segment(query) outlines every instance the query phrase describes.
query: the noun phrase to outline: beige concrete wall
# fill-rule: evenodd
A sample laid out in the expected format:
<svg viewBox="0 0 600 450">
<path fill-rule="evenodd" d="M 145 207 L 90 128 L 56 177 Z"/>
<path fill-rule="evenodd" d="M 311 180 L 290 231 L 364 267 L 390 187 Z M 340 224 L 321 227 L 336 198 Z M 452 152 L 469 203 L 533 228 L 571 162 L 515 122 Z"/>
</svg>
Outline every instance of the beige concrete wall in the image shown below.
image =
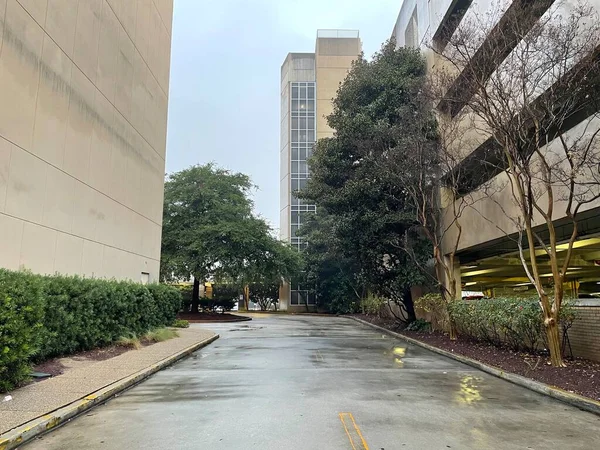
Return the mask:
<svg viewBox="0 0 600 450">
<path fill-rule="evenodd" d="M 142 272 L 149 272 L 151 281 L 157 279 L 159 268 L 165 157 L 172 12 L 173 0 L 0 0 L 0 236 L 0 267 L 15 269 L 23 267 L 39 273 L 60 273 L 139 280 Z"/>
<path fill-rule="evenodd" d="M 345 78 L 351 66 L 353 61 L 357 59 L 362 50 L 362 45 L 359 38 L 318 38 L 316 45 L 316 94 L 317 98 L 316 115 L 317 140 L 323 138 L 332 136 L 333 131 L 327 124 L 326 118 L 333 110 L 332 100 L 336 97 L 337 91 L 341 83 Z"/>
</svg>

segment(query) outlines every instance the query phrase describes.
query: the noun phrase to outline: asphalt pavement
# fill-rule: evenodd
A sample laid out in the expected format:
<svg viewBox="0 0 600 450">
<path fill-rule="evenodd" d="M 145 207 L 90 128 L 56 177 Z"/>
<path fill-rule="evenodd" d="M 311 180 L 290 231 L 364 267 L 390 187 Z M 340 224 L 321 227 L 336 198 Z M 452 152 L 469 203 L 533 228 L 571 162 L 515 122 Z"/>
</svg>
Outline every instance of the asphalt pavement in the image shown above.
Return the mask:
<svg viewBox="0 0 600 450">
<path fill-rule="evenodd" d="M 257 315 L 251 323 L 194 325 L 220 333 L 221 339 L 112 400 L 24 447 L 28 450 L 39 449 L 214 449 L 309 450 L 476 449 L 600 449 L 600 417 L 582 411 L 376 331 L 348 319 L 310 316 Z"/>
</svg>

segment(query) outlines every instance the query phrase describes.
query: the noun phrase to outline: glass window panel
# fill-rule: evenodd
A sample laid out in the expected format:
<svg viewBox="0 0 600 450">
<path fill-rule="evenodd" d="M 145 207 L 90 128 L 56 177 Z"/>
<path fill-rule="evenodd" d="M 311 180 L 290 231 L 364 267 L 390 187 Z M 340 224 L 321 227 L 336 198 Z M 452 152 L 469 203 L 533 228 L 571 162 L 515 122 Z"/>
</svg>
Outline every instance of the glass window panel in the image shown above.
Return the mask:
<svg viewBox="0 0 600 450">
<path fill-rule="evenodd" d="M 293 117 L 292 120 L 292 129 L 298 129 L 299 127 L 299 120 L 301 120 L 297 117 Z M 304 121 L 306 120 L 305 118 Z M 302 128 L 304 128 L 303 126 Z"/>
<path fill-rule="evenodd" d="M 299 136 L 298 141 L 301 142 L 307 142 L 307 138 L 308 136 L 306 130 L 300 130 L 299 132 Z"/>
<path fill-rule="evenodd" d="M 313 130 L 315 127 L 315 118 L 313 117 L 308 117 L 307 120 L 307 127 L 309 130 Z"/>
<path fill-rule="evenodd" d="M 292 205 L 296 205 L 300 204 L 297 202 L 299 202 L 298 198 L 294 195 L 291 196 L 292 204 Z"/>
<path fill-rule="evenodd" d="M 292 130 L 292 142 L 298 142 L 299 140 L 299 132 L 298 130 L 294 130 L 293 132 Z"/>
<path fill-rule="evenodd" d="M 303 174 L 308 172 L 308 168 L 307 163 L 306 161 L 300 161 L 298 162 L 299 166 L 299 170 L 298 173 L 303 173 Z"/>
<path fill-rule="evenodd" d="M 314 142 L 315 140 L 315 134 L 314 130 L 309 130 L 307 134 L 307 141 L 310 142 Z"/>
<path fill-rule="evenodd" d="M 291 109 L 293 111 L 297 111 L 299 108 L 299 101 L 297 100 L 292 100 Z"/>
<path fill-rule="evenodd" d="M 291 304 L 294 305 L 298 305 L 298 292 L 296 291 L 291 291 Z"/>
<path fill-rule="evenodd" d="M 300 179 L 299 182 L 299 189 L 304 189 L 306 187 L 308 180 L 309 179 Z"/>
<path fill-rule="evenodd" d="M 297 212 L 292 212 L 291 215 L 291 224 L 295 224 L 299 223 L 299 213 Z"/>
<path fill-rule="evenodd" d="M 299 92 L 299 88 L 298 87 L 293 85 L 292 88 L 292 98 L 294 99 L 298 99 Z"/>
<path fill-rule="evenodd" d="M 306 98 L 307 92 L 307 88 L 305 86 L 301 86 L 299 92 L 299 98 L 303 99 Z"/>
<path fill-rule="evenodd" d="M 308 98 L 310 99 L 314 99 L 315 97 L 315 88 L 314 86 L 310 86 L 309 88 L 308 86 Z"/>
<path fill-rule="evenodd" d="M 291 168 L 292 173 L 299 173 L 299 164 L 301 164 L 297 161 L 292 161 Z"/>
<path fill-rule="evenodd" d="M 301 117 L 296 120 L 298 120 L 298 124 L 297 128 L 302 129 L 306 129 L 307 127 L 307 120 L 309 120 L 305 117 Z"/>
<path fill-rule="evenodd" d="M 296 225 L 292 224 L 291 227 L 291 234 L 292 236 L 296 236 L 298 231 L 299 227 L 296 223 Z"/>
<path fill-rule="evenodd" d="M 293 147 L 292 150 L 292 160 L 298 160 L 299 158 L 299 149 L 295 147 Z"/>
<path fill-rule="evenodd" d="M 314 111 L 315 104 L 314 100 L 308 100 L 302 109 L 305 109 L 309 111 Z"/>
</svg>

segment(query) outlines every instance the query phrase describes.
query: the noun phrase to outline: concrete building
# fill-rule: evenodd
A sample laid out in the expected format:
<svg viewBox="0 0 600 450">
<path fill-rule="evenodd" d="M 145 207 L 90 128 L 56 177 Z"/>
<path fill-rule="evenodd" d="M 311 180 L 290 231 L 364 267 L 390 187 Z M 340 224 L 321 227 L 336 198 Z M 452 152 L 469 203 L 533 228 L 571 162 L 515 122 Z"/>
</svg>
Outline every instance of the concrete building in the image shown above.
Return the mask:
<svg viewBox="0 0 600 450">
<path fill-rule="evenodd" d="M 0 0 L 0 267 L 16 270 L 23 267 L 38 273 L 76 274 L 88 277 L 110 277 L 146 282 L 158 279 L 160 254 L 173 0 Z"/>
<path fill-rule="evenodd" d="M 518 231 L 511 217 L 518 217 L 517 206 L 512 199 L 506 173 L 501 171 L 489 179 L 495 185 L 505 187 L 491 196 L 476 190 L 477 202 L 466 210 L 461 220 L 463 228 L 458 251 L 459 264 L 456 268 L 464 291 L 479 291 L 491 296 L 537 296 L 524 271 L 514 241 Z M 499 3 L 488 0 L 476 2 L 461 0 L 404 0 L 393 31 L 398 46 L 422 47 L 430 69 L 443 62 L 430 48 L 444 49 L 449 39 L 469 16 L 476 13 L 486 14 L 495 6 L 502 12 L 492 31 L 487 34 L 482 45 L 499 46 L 495 39 L 504 39 L 501 44 L 510 46 L 509 53 L 520 43 L 503 30 L 507 25 L 506 17 L 519 7 L 535 5 L 527 17 L 531 21 L 524 24 L 529 30 L 537 20 L 558 4 L 552 0 L 529 2 L 503 0 Z M 569 333 L 574 353 L 579 356 L 600 360 L 600 296 L 596 299 L 590 298 L 600 293 L 600 202 L 596 201 L 586 205 L 579 217 L 579 238 L 576 243 L 571 267 L 567 273 L 569 283 L 566 296 L 581 298 L 578 305 L 580 319 Z M 461 164 L 468 165 L 483 160 L 492 138 L 476 130 L 465 127 L 464 134 L 471 134 L 471 146 L 460 150 L 464 157 Z M 563 243 L 567 240 L 572 228 L 565 216 L 561 217 L 558 206 L 555 223 Z M 455 97 L 472 95 L 467 84 L 461 82 L 462 73 L 456 73 L 454 84 L 449 87 Z M 588 112 L 571 123 L 565 133 L 578 133 L 592 119 Z M 456 111 L 445 109 L 443 120 L 454 120 Z M 600 1 L 594 0 L 588 3 L 600 10 Z M 566 245 L 559 245 L 558 252 L 566 250 Z M 541 266 L 550 269 L 547 262 L 542 261 Z M 492 62 L 498 67 L 502 58 Z M 541 224 L 538 230 L 543 233 L 545 225 Z M 559 7 L 569 8 L 568 2 Z"/>
<path fill-rule="evenodd" d="M 303 189 L 310 177 L 307 160 L 317 139 L 332 136 L 332 131 L 327 124 L 326 118 L 332 111 L 332 101 L 340 85 L 354 61 L 363 50 L 358 31 L 352 30 L 318 30 L 315 53 L 289 53 L 281 68 L 281 95 L 280 204 L 280 238 L 289 242 L 298 250 L 308 244 L 295 234 L 302 223 L 304 215 L 315 211 L 316 207 L 298 199 L 293 192 Z M 280 310 L 306 310 L 306 306 L 315 305 L 315 299 L 306 288 L 292 284 L 283 287 L 280 296 Z"/>
</svg>

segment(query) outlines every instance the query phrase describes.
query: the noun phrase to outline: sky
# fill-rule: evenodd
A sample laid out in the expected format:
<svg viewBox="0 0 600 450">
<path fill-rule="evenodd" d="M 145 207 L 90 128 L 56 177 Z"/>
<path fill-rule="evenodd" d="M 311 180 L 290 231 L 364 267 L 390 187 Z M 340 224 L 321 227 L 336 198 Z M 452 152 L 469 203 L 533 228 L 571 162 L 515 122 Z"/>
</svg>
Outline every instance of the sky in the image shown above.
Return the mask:
<svg viewBox="0 0 600 450">
<path fill-rule="evenodd" d="M 279 229 L 280 67 L 289 52 L 314 52 L 316 29 L 359 29 L 365 54 L 371 56 L 391 34 L 403 0 L 174 0 L 166 172 L 171 173 L 198 164 L 213 162 L 224 168 L 249 175 L 256 187 L 253 194 L 256 213 L 266 219 L 275 230 Z"/>
</svg>

